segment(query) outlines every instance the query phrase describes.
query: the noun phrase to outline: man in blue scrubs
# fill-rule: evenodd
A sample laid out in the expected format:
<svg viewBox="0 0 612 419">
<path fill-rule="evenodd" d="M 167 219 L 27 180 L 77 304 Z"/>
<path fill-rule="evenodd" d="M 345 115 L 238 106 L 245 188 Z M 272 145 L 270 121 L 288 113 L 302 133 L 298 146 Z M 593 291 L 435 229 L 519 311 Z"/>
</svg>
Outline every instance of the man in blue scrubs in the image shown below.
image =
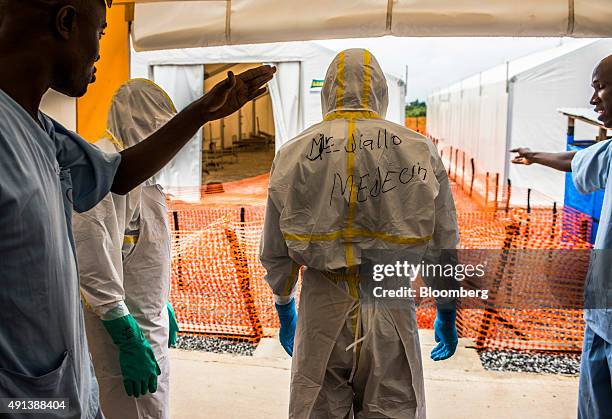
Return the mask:
<svg viewBox="0 0 612 419">
<path fill-rule="evenodd" d="M 3 398 L 68 399 L 70 409 L 58 410 L 50 417 L 89 418 L 103 417 L 98 405 L 98 391 L 89 356 L 83 323 L 71 220 L 72 208 L 80 212 L 90 209 L 111 191 L 123 195 L 159 171 L 206 122 L 229 115 L 266 90 L 262 87 L 273 77 L 274 67 L 263 66 L 235 76 L 228 72 L 228 77 L 141 143 L 118 154 L 105 154 L 39 111 L 41 97 L 50 87 L 69 96 L 80 97 L 86 93 L 88 84 L 95 82 L 95 64 L 99 59 L 99 42 L 106 26 L 106 3 L 102 0 L 0 0 L 0 405 L 0 416 L 13 413 L 19 418 L 42 417 L 32 412 L 11 412 Z"/>
<path fill-rule="evenodd" d="M 593 419 L 612 418 L 612 181 L 609 181 L 612 169 L 612 140 L 606 140 L 579 151 L 556 153 L 534 152 L 525 147 L 510 151 L 519 153 L 512 163 L 521 164 L 537 163 L 560 170 L 572 173 L 574 184 L 579 191 L 584 194 L 605 188 L 604 201 L 600 219 L 600 223 L 587 279 L 585 301 L 587 301 L 585 315 L 586 326 L 581 365 L 578 417 L 582 419 Z M 592 78 L 593 95 L 590 101 L 604 126 L 612 129 L 612 55 L 600 61 L 594 71 Z"/>
</svg>

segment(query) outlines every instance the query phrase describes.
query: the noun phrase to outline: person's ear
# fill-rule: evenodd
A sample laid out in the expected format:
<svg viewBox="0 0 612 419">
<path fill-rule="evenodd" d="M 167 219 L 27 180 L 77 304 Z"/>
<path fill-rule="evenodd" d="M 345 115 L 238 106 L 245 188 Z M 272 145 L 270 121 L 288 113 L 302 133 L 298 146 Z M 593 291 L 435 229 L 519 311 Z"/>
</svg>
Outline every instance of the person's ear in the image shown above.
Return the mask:
<svg viewBox="0 0 612 419">
<path fill-rule="evenodd" d="M 72 35 L 76 28 L 76 18 L 77 14 L 74 6 L 66 5 L 59 10 L 56 16 L 56 29 L 58 33 L 63 39 L 68 40 Z"/>
</svg>

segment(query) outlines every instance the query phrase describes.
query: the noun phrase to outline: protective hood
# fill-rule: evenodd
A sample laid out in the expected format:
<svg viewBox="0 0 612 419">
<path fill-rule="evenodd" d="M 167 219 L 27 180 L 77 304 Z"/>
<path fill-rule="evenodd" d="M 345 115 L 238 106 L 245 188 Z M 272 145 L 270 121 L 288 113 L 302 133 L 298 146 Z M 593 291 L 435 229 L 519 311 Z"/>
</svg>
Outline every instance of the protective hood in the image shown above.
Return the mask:
<svg viewBox="0 0 612 419">
<path fill-rule="evenodd" d="M 382 71 L 373 56 L 362 48 L 339 53 L 329 69 L 322 93 L 322 104 L 326 114 L 322 122 L 312 126 L 282 146 L 276 155 L 271 173 L 261 252 L 261 259 L 268 272 L 266 278 L 277 296 L 286 296 L 292 288 L 286 278 L 295 278 L 293 262 L 322 271 L 331 271 L 357 266 L 377 251 L 412 253 L 418 261 L 426 248 L 451 249 L 456 245 L 456 217 L 446 170 L 433 143 L 420 134 L 382 118 L 387 106 L 387 86 Z"/>
<path fill-rule="evenodd" d="M 113 97 L 107 120 L 107 131 L 115 145 L 122 149 L 131 147 L 143 140 L 160 128 L 176 115 L 177 111 L 171 99 L 163 89 L 151 81 L 144 79 L 133 79 L 122 85 Z"/>
<path fill-rule="evenodd" d="M 347 110 L 353 111 L 358 110 L 375 112 L 375 116 L 385 119 L 388 103 L 388 90 L 386 78 L 376 59 L 367 49 L 349 49 L 339 53 L 331 63 L 326 74 L 324 85 L 321 94 L 323 115 L 327 118 L 331 112 Z"/>
</svg>

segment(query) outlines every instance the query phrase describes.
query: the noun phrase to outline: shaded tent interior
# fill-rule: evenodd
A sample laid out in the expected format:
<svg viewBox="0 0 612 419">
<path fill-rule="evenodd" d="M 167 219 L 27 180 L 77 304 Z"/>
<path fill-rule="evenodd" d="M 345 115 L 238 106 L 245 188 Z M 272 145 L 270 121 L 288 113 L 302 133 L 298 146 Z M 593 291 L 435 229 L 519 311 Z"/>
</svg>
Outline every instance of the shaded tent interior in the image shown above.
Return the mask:
<svg viewBox="0 0 612 419">
<path fill-rule="evenodd" d="M 277 69 L 276 77 L 267 85 L 268 93 L 232 115 L 206 125 L 161 173 L 159 180 L 164 187 L 199 187 L 201 182 L 206 185 L 208 174 L 220 181 L 232 181 L 241 179 L 238 169 L 253 176 L 268 172 L 275 152 L 285 143 L 295 137 L 306 128 L 320 122 L 323 118 L 320 95 L 326 72 L 336 52 L 313 42 L 291 42 L 279 44 L 260 44 L 244 46 L 226 46 L 138 52 L 133 51 L 131 57 L 131 76 L 151 79 L 167 91 L 180 110 L 209 90 L 226 76 L 228 70 L 238 73 L 261 64 L 273 64 Z M 385 74 L 389 92 L 389 102 L 386 119 L 404 125 L 404 110 L 405 84 L 400 78 L 391 74 Z M 258 155 L 248 157 L 240 153 L 247 150 Z M 218 168 L 224 169 L 223 175 L 211 173 Z M 269 155 L 260 150 L 269 150 L 273 154 Z M 200 197 L 194 194 L 193 201 Z"/>
</svg>

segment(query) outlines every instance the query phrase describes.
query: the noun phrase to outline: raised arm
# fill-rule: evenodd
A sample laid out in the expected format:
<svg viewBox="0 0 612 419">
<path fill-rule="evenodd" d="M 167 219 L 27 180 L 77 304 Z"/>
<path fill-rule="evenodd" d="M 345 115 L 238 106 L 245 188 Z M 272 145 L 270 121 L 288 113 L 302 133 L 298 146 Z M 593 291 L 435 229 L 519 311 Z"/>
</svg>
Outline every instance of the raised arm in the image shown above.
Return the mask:
<svg viewBox="0 0 612 419">
<path fill-rule="evenodd" d="M 577 151 L 552 153 L 532 151 L 532 150 L 526 147 L 521 147 L 510 150 L 510 152 L 517 153 L 519 154 L 513 158 L 512 163 L 517 164 L 529 165 L 534 163 L 543 165 L 560 171 L 571 172 L 572 170 L 571 163 Z"/>
<path fill-rule="evenodd" d="M 121 152 L 122 160 L 116 173 L 112 187 L 112 192 L 123 195 L 155 174 L 165 166 L 195 134 L 199 128 L 208 122 L 228 116 L 240 109 L 243 105 L 263 94 L 267 90 L 263 86 L 271 80 L 276 70 L 270 66 L 261 66 L 236 75 L 229 71 L 227 79 L 217 84 L 212 90 L 179 113 L 165 125 L 145 140 L 136 145 Z"/>
</svg>

